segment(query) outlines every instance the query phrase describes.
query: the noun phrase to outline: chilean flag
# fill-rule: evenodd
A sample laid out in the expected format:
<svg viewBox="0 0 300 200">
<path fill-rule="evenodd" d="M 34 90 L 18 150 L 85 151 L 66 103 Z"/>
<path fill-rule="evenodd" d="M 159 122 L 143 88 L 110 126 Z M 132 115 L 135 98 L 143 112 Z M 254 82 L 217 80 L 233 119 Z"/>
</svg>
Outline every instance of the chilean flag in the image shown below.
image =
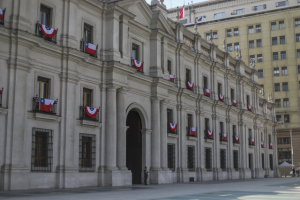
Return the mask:
<svg viewBox="0 0 300 200">
<path fill-rule="evenodd" d="M 235 106 L 236 106 L 236 100 L 232 100 L 232 105 Z"/>
<path fill-rule="evenodd" d="M 194 135 L 195 137 L 196 132 L 196 128 L 194 127 L 190 127 L 190 135 Z"/>
<path fill-rule="evenodd" d="M 85 110 L 87 114 L 90 118 L 95 118 L 99 110 L 100 109 L 85 106 Z"/>
<path fill-rule="evenodd" d="M 97 46 L 93 44 L 86 42 L 85 43 L 85 52 L 86 52 L 92 55 L 96 55 L 96 50 Z"/>
<path fill-rule="evenodd" d="M 239 142 L 239 136 L 236 135 L 235 137 L 235 141 L 238 142 Z"/>
<path fill-rule="evenodd" d="M 209 89 L 205 89 L 204 92 L 205 92 L 204 95 L 210 97 L 210 90 Z"/>
<path fill-rule="evenodd" d="M 211 139 L 213 135 L 213 131 L 207 130 L 208 135 Z"/>
<path fill-rule="evenodd" d="M 228 134 L 224 133 L 222 135 L 222 140 L 226 141 L 227 139 L 227 135 Z"/>
<path fill-rule="evenodd" d="M 201 17 L 197 17 L 196 20 L 197 22 L 202 21 L 202 15 Z"/>
<path fill-rule="evenodd" d="M 179 13 L 180 14 L 179 19 L 182 19 L 185 15 L 185 3 Z"/>
<path fill-rule="evenodd" d="M 252 138 L 251 141 L 250 145 L 251 144 L 252 145 L 256 144 L 254 142 L 254 138 Z"/>
<path fill-rule="evenodd" d="M 40 106 L 39 110 L 42 111 L 50 112 L 52 106 L 55 101 L 53 100 L 42 98 L 40 98 L 40 101 L 39 108 Z"/>
<path fill-rule="evenodd" d="M 176 128 L 177 128 L 177 124 L 169 123 L 169 128 L 170 126 L 171 131 L 175 132 Z"/>
<path fill-rule="evenodd" d="M 220 94 L 219 95 L 219 100 L 222 101 L 224 100 L 224 95 Z"/>
<path fill-rule="evenodd" d="M 251 111 L 252 110 L 252 106 L 250 105 L 248 105 L 248 110 Z"/>
<path fill-rule="evenodd" d="M 133 62 L 136 69 L 141 70 L 143 66 L 143 63 L 137 60 L 133 59 Z"/>
<path fill-rule="evenodd" d="M 273 144 L 271 142 L 270 144 L 270 148 L 272 149 L 273 148 Z"/>
<path fill-rule="evenodd" d="M 187 82 L 188 86 L 189 89 L 192 90 L 194 86 L 194 83 Z"/>
<path fill-rule="evenodd" d="M 3 15 L 3 11 L 0 7 L 0 20 L 3 20 L 4 19 Z"/>
<path fill-rule="evenodd" d="M 47 25 L 39 24 L 44 36 L 47 38 L 51 38 L 56 34 L 56 30 L 52 28 L 45 26 Z"/>
<path fill-rule="evenodd" d="M 261 141 L 261 147 L 264 147 L 264 143 L 265 142 Z"/>
<path fill-rule="evenodd" d="M 172 83 L 175 79 L 175 76 L 171 75 L 169 75 L 170 80 Z"/>
</svg>

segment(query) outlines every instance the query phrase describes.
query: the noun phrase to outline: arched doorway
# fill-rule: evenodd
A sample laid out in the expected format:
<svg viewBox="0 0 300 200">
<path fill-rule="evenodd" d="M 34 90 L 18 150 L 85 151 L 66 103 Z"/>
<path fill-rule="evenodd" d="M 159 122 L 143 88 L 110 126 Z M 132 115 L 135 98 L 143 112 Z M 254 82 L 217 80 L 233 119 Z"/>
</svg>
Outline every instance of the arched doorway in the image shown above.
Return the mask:
<svg viewBox="0 0 300 200">
<path fill-rule="evenodd" d="M 126 133 L 126 166 L 132 173 L 132 183 L 135 184 L 141 184 L 142 166 L 142 135 L 141 131 L 142 127 L 142 122 L 139 113 L 135 111 L 130 111 L 128 114 L 126 122 L 126 126 L 129 126 Z"/>
</svg>

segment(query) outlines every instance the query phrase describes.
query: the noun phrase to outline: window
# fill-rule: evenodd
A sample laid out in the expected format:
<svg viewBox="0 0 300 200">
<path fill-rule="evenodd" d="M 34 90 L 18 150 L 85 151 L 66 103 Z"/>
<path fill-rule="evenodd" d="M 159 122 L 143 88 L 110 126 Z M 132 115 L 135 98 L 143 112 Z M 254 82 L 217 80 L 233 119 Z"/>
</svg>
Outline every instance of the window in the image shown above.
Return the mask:
<svg viewBox="0 0 300 200">
<path fill-rule="evenodd" d="M 250 168 L 252 171 L 253 166 L 252 168 L 253 156 L 252 154 L 249 154 L 249 170 Z"/>
<path fill-rule="evenodd" d="M 281 99 L 275 99 L 275 105 L 277 108 L 281 107 Z"/>
<path fill-rule="evenodd" d="M 213 39 L 217 39 L 217 32 L 213 32 Z"/>
<path fill-rule="evenodd" d="M 232 127 L 233 132 L 233 136 L 236 136 L 236 126 L 234 124 Z"/>
<path fill-rule="evenodd" d="M 189 114 L 187 116 L 187 125 L 188 127 L 192 127 L 192 116 L 193 115 Z"/>
<path fill-rule="evenodd" d="M 259 40 L 256 40 L 257 46 L 258 47 L 262 47 L 262 43 L 261 39 L 257 39 Z"/>
<path fill-rule="evenodd" d="M 262 157 L 262 169 L 266 168 L 264 166 L 264 154 L 262 152 L 261 156 L 262 155 L 261 159 Z"/>
<path fill-rule="evenodd" d="M 234 89 L 231 89 L 231 100 L 234 100 L 235 98 L 235 96 Z"/>
<path fill-rule="evenodd" d="M 232 44 L 227 44 L 227 50 L 228 52 L 232 52 Z"/>
<path fill-rule="evenodd" d="M 32 149 L 31 170 L 34 171 L 50 171 L 52 170 L 52 166 L 53 156 L 52 158 L 53 150 L 53 140 L 52 142 L 53 134 L 53 130 L 43 129 L 37 128 L 33 128 L 32 133 Z"/>
<path fill-rule="evenodd" d="M 291 142 L 290 137 L 282 137 L 284 138 L 280 138 L 276 139 L 278 140 L 278 144 L 290 144 Z"/>
<path fill-rule="evenodd" d="M 298 75 L 300 72 L 300 65 L 298 65 Z"/>
<path fill-rule="evenodd" d="M 271 154 L 269 155 L 270 165 L 270 170 L 273 170 L 273 155 Z"/>
<path fill-rule="evenodd" d="M 197 17 L 195 18 L 196 22 L 205 21 L 206 21 L 206 16 L 199 16 L 201 17 Z"/>
<path fill-rule="evenodd" d="M 220 122 L 220 133 L 224 133 L 223 124 L 223 122 Z"/>
<path fill-rule="evenodd" d="M 203 86 L 206 90 L 208 87 L 208 83 L 207 85 L 208 80 L 207 82 L 207 77 L 203 76 Z"/>
<path fill-rule="evenodd" d="M 173 120 L 173 110 L 169 109 L 167 109 L 167 124 L 168 124 L 173 122 L 172 118 Z"/>
<path fill-rule="evenodd" d="M 250 129 L 248 129 L 249 138 L 252 139 L 253 138 L 252 135 L 252 130 Z"/>
<path fill-rule="evenodd" d="M 168 144 L 167 150 L 168 160 L 168 168 L 173 171 L 175 171 L 175 144 Z"/>
<path fill-rule="evenodd" d="M 258 71 L 258 78 L 263 78 L 263 70 L 261 69 L 259 70 Z"/>
<path fill-rule="evenodd" d="M 89 24 L 84 24 L 84 33 L 85 41 L 91 43 L 92 43 L 92 26 L 88 25 Z"/>
<path fill-rule="evenodd" d="M 284 117 L 284 123 L 290 123 L 289 116 L 289 114 L 285 114 Z"/>
<path fill-rule="evenodd" d="M 277 122 L 281 122 L 281 115 L 276 115 L 276 118 Z"/>
<path fill-rule="evenodd" d="M 139 60 L 138 49 L 139 51 L 139 46 L 135 44 L 132 44 L 132 59 Z"/>
<path fill-rule="evenodd" d="M 276 22 L 271 22 L 271 30 L 276 30 L 277 28 Z"/>
<path fill-rule="evenodd" d="M 191 170 L 195 170 L 195 147 L 193 146 L 188 146 L 187 153 L 188 153 L 187 157 L 187 161 L 188 169 Z"/>
<path fill-rule="evenodd" d="M 40 98 L 48 98 L 49 90 L 49 84 L 50 80 L 42 77 L 38 77 L 37 84 L 37 96 Z"/>
<path fill-rule="evenodd" d="M 280 91 L 280 83 L 276 83 L 274 84 L 275 86 L 275 92 Z"/>
<path fill-rule="evenodd" d="M 300 26 L 300 18 L 296 18 L 298 19 L 295 19 L 295 26 Z"/>
<path fill-rule="evenodd" d="M 239 43 L 234 43 L 234 49 L 235 51 L 239 50 Z"/>
<path fill-rule="evenodd" d="M 279 21 L 279 29 L 284 29 L 284 21 Z"/>
<path fill-rule="evenodd" d="M 281 59 L 286 59 L 286 51 L 281 51 Z M 283 73 L 282 75 L 284 75 Z"/>
<path fill-rule="evenodd" d="M 261 31 L 261 25 L 256 25 L 256 33 L 260 33 Z"/>
<path fill-rule="evenodd" d="M 95 135 L 89 134 L 85 134 L 81 133 L 80 135 L 79 150 L 79 171 L 95 171 L 96 153 L 96 144 Z"/>
<path fill-rule="evenodd" d="M 191 74 L 189 69 L 186 69 L 186 81 L 191 82 L 190 78 L 190 74 Z"/>
<path fill-rule="evenodd" d="M 258 54 L 257 56 L 257 60 L 258 64 L 259 62 L 263 62 L 263 59 L 262 54 Z"/>
<path fill-rule="evenodd" d="M 251 64 L 251 60 L 254 59 L 255 61 L 255 55 L 250 55 L 250 59 L 249 60 Z"/>
<path fill-rule="evenodd" d="M 220 13 L 214 14 L 214 17 L 215 19 L 225 17 L 225 12 Z"/>
<path fill-rule="evenodd" d="M 89 89 L 83 88 L 83 106 L 86 106 L 91 107 L 92 92 L 93 91 Z"/>
<path fill-rule="evenodd" d="M 279 7 L 288 5 L 287 1 L 284 1 L 280 2 L 276 2 L 276 7 Z"/>
<path fill-rule="evenodd" d="M 234 13 L 237 14 L 241 14 L 245 13 L 245 9 L 237 9 L 239 10 L 235 10 Z"/>
<path fill-rule="evenodd" d="M 220 83 L 218 83 L 218 94 L 222 94 L 222 84 Z"/>
<path fill-rule="evenodd" d="M 253 26 L 249 26 L 248 28 L 248 32 L 249 34 L 253 34 L 254 33 L 253 28 Z"/>
<path fill-rule="evenodd" d="M 232 37 L 232 31 L 233 30 L 229 29 L 227 31 L 227 37 Z"/>
<path fill-rule="evenodd" d="M 285 161 L 291 164 L 292 163 L 291 156 L 291 149 L 289 148 L 278 148 L 278 160 L 279 164 L 283 163 Z M 278 140 L 280 139 L 284 139 L 282 138 L 278 138 Z M 290 139 L 289 137 L 288 139 Z M 290 144 L 289 142 L 288 144 Z M 278 143 L 279 145 L 279 142 Z"/>
<path fill-rule="evenodd" d="M 171 67 L 171 62 L 172 61 L 168 60 L 168 66 L 167 67 L 169 74 L 172 74 Z"/>
<path fill-rule="evenodd" d="M 288 83 L 287 82 L 283 82 L 282 85 L 283 92 L 284 91 L 288 91 Z"/>
<path fill-rule="evenodd" d="M 280 36 L 280 44 L 285 44 L 285 36 Z"/>
<path fill-rule="evenodd" d="M 297 49 L 297 58 L 300 58 L 300 49 Z"/>
<path fill-rule="evenodd" d="M 39 23 L 42 24 L 46 25 L 46 26 L 50 27 L 50 17 L 51 9 L 42 5 L 41 4 L 40 11 L 40 19 Z"/>
<path fill-rule="evenodd" d="M 246 96 L 247 105 L 250 105 L 250 97 L 251 96 L 247 95 Z"/>
<path fill-rule="evenodd" d="M 206 40 L 210 40 L 210 33 L 206 33 Z"/>
<path fill-rule="evenodd" d="M 254 40 L 250 40 L 249 43 L 249 48 L 254 48 Z"/>
<path fill-rule="evenodd" d="M 283 107 L 289 107 L 289 98 L 284 98 L 283 101 Z"/>
<path fill-rule="evenodd" d="M 279 68 L 277 67 L 278 68 L 274 68 L 274 76 L 279 76 Z"/>
<path fill-rule="evenodd" d="M 277 37 L 272 37 L 272 45 L 277 45 Z"/>
<path fill-rule="evenodd" d="M 234 168 L 237 172 L 238 170 L 239 167 L 238 166 L 238 151 L 237 150 L 233 150 L 233 160 Z"/>
<path fill-rule="evenodd" d="M 265 10 L 266 8 L 266 4 L 263 5 L 255 6 L 252 7 L 252 10 L 256 11 Z"/>
<path fill-rule="evenodd" d="M 287 75 L 287 67 L 282 67 L 282 73 L 283 77 L 285 75 Z"/>
<path fill-rule="evenodd" d="M 212 170 L 211 161 L 211 156 L 212 156 L 211 152 L 211 148 L 205 148 L 205 167 L 207 171 L 211 171 Z"/>
<path fill-rule="evenodd" d="M 300 42 L 300 34 L 296 34 L 296 42 Z"/>
<path fill-rule="evenodd" d="M 273 52 L 273 58 L 274 62 L 276 60 L 278 60 L 278 52 Z"/>
<path fill-rule="evenodd" d="M 209 130 L 209 119 L 207 118 L 205 118 L 205 130 Z"/>
<path fill-rule="evenodd" d="M 234 28 L 234 36 L 238 36 L 239 34 L 239 29 L 238 28 Z"/>
<path fill-rule="evenodd" d="M 226 150 L 225 149 L 221 149 L 220 152 L 220 166 L 222 170 L 222 171 L 226 171 Z"/>
</svg>

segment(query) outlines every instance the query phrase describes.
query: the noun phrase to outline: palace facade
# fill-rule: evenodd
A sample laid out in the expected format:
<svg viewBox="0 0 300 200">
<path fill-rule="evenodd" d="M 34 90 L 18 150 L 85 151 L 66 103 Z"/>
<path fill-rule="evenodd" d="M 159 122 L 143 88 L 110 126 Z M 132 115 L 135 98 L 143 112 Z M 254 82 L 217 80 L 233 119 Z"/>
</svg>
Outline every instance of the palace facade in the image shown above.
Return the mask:
<svg viewBox="0 0 300 200">
<path fill-rule="evenodd" d="M 239 53 L 235 58 L 219 48 L 212 42 L 202 38 L 195 27 L 193 32 L 189 31 L 178 21 L 168 19 L 166 7 L 157 1 L 152 1 L 152 5 L 148 5 L 144 0 L 103 1 L 99 0 L 71 0 L 5 1 L 1 0 L 0 7 L 4 13 L 0 28 L 0 134 L 0 190 L 16 190 L 40 188 L 70 188 L 90 186 L 124 186 L 142 183 L 144 166 L 148 166 L 149 174 L 148 183 L 153 184 L 214 180 L 263 178 L 266 174 L 270 177 L 277 176 L 277 153 L 275 129 L 276 123 L 274 104 L 259 96 L 258 73 L 253 62 L 250 67 L 243 62 Z"/>
</svg>

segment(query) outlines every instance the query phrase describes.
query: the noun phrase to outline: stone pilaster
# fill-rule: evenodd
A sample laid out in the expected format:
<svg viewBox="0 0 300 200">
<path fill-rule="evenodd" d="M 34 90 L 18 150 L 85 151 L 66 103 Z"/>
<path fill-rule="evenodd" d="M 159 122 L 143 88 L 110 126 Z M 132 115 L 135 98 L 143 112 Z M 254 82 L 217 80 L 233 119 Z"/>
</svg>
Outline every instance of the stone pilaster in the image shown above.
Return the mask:
<svg viewBox="0 0 300 200">
<path fill-rule="evenodd" d="M 117 167 L 121 170 L 127 170 L 126 163 L 126 132 L 127 128 L 126 127 L 126 123 L 125 104 L 124 99 L 125 101 L 125 90 L 122 88 L 121 88 L 117 90 Z"/>
<path fill-rule="evenodd" d="M 161 166 L 163 170 L 169 170 L 167 164 L 167 114 L 166 101 L 162 100 L 160 104 L 160 120 L 161 124 L 160 124 L 161 146 Z"/>
</svg>

